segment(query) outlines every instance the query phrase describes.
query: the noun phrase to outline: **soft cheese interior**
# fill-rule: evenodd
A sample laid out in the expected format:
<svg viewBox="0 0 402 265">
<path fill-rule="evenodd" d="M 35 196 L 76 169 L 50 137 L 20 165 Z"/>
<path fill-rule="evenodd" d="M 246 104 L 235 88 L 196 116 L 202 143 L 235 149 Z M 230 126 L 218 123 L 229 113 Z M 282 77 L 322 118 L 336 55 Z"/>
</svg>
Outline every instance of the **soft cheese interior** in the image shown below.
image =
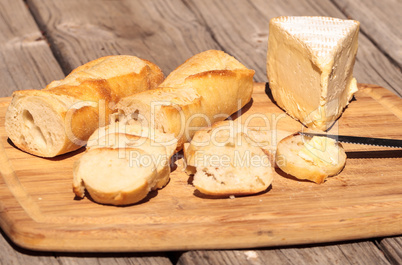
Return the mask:
<svg viewBox="0 0 402 265">
<path fill-rule="evenodd" d="M 353 68 L 358 46 L 358 40 L 359 22 L 351 20 L 344 20 L 326 17 L 279 17 L 270 20 L 267 62 L 267 73 L 270 87 L 274 98 L 278 105 L 284 109 L 288 114 L 299 120 L 307 126 L 326 131 L 340 115 L 357 90 L 356 81 L 353 77 Z"/>
</svg>

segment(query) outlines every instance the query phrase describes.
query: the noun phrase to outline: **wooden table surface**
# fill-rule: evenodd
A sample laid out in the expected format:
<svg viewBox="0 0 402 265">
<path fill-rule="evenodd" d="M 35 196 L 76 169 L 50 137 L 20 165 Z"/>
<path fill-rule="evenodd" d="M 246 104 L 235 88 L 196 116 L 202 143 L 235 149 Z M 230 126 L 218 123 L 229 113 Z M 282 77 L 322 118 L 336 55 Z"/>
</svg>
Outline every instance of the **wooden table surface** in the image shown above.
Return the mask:
<svg viewBox="0 0 402 265">
<path fill-rule="evenodd" d="M 77 66 L 102 56 L 116 54 L 131 54 L 154 62 L 167 74 L 192 55 L 208 49 L 220 49 L 234 56 L 248 67 L 256 70 L 255 82 L 267 82 L 265 67 L 269 19 L 282 15 L 319 15 L 354 19 L 361 22 L 358 53 L 354 73 L 359 83 L 369 83 L 382 86 L 402 96 L 402 19 L 400 15 L 402 0 L 322 0 L 318 1 L 306 0 L 222 0 L 218 1 L 206 0 L 201 1 L 189 0 L 176 1 L 154 0 L 150 1 L 124 0 L 0 0 L 0 97 L 10 96 L 13 91 L 24 89 L 40 89 L 53 80 L 62 78 Z M 28 251 L 15 246 L 2 231 L 0 238 L 0 264 L 289 264 L 402 264 L 402 236 L 347 242 L 337 242 L 307 246 L 238 250 L 198 250 L 182 252 L 151 253 L 52 253 Z"/>
</svg>

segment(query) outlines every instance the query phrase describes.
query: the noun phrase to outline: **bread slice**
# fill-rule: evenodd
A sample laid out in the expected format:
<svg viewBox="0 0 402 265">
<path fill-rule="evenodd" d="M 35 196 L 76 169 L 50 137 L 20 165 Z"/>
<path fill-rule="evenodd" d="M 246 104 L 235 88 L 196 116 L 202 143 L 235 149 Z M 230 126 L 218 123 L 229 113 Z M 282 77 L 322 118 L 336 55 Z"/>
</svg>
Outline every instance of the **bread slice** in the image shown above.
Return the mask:
<svg viewBox="0 0 402 265">
<path fill-rule="evenodd" d="M 87 145 L 88 151 L 84 155 L 86 159 L 77 162 L 77 168 L 89 168 L 94 163 L 86 157 L 96 160 L 96 155 L 91 155 L 98 150 L 104 150 L 111 147 L 117 152 L 132 149 L 141 150 L 150 155 L 155 163 L 156 175 L 147 177 L 147 190 L 163 187 L 167 182 L 169 177 L 163 172 L 168 172 L 155 160 L 162 152 L 160 148 L 165 147 L 163 154 L 170 158 L 176 150 L 180 150 L 184 142 L 188 141 L 200 127 L 207 126 L 212 122 L 224 119 L 245 105 L 251 98 L 253 84 L 252 79 L 254 74 L 254 70 L 249 70 L 232 57 L 220 51 L 207 51 L 191 58 L 171 74 L 164 86 L 147 92 L 138 93 L 136 97 L 131 96 L 121 99 L 115 108 L 116 112 L 113 116 L 113 122 L 108 126 L 99 128 L 90 138 Z M 73 189 L 79 197 L 84 195 L 82 191 L 87 186 L 85 180 L 92 172 L 75 170 Z M 123 202 L 108 200 L 109 204 L 133 203 L 133 200 Z M 108 190 L 100 191 L 89 187 L 87 192 L 104 193 Z M 100 181 L 109 177 L 101 172 L 98 177 Z M 135 143 L 147 139 L 147 145 L 139 145 Z M 132 190 L 132 193 L 144 193 L 144 189 Z M 253 185 L 254 190 L 248 190 L 243 192 L 254 192 L 255 189 Z M 115 172 L 120 172 L 117 167 Z M 100 202 L 92 196 L 96 202 Z M 261 185 L 257 180 L 257 185 Z M 117 164 L 110 167 L 121 165 Z"/>
<path fill-rule="evenodd" d="M 154 141 L 147 137 L 150 136 L 150 128 L 142 127 L 141 124 L 135 123 L 126 126 L 124 123 L 114 122 L 106 127 L 102 127 L 95 131 L 88 141 L 86 153 L 76 163 L 74 173 L 73 190 L 76 195 L 80 197 L 85 197 L 85 188 L 95 202 L 116 205 L 125 205 L 137 202 L 143 198 L 149 191 L 162 188 L 169 182 L 170 176 L 170 160 L 176 148 L 177 140 L 172 136 L 157 132 L 152 134 Z M 144 184 L 139 189 L 133 189 L 128 193 L 123 193 L 124 187 L 122 187 L 118 194 L 125 194 L 124 200 L 120 200 L 119 196 L 114 200 L 108 192 L 107 187 L 100 189 L 93 183 L 97 180 L 102 183 L 110 178 L 110 171 L 115 172 L 114 177 L 115 181 L 124 183 L 124 178 L 130 178 L 129 174 L 120 174 L 121 168 L 125 168 L 136 159 L 142 163 L 155 165 L 155 174 L 142 176 L 143 171 L 131 172 L 136 174 L 139 182 L 145 183 L 143 179 L 146 179 L 146 185 Z M 107 156 L 112 162 L 118 158 L 123 159 L 118 163 L 111 163 L 107 171 L 97 171 L 96 179 L 91 175 L 93 174 L 90 170 L 86 170 L 97 163 L 103 163 Z M 104 150 L 114 150 L 114 152 L 107 151 L 100 153 L 97 149 Z M 131 156 L 129 160 L 125 159 L 127 155 Z M 117 193 L 117 189 L 114 189 L 113 195 Z M 84 170 L 77 171 L 83 167 Z"/>
<path fill-rule="evenodd" d="M 299 179 L 303 179 L 312 181 L 316 183 L 323 183 L 327 177 L 336 175 L 344 168 L 346 161 L 346 154 L 341 144 L 330 138 L 317 136 L 311 137 L 299 134 L 295 134 L 287 137 L 280 141 L 277 147 L 276 158 L 276 163 L 281 170 Z"/>
<path fill-rule="evenodd" d="M 209 50 L 193 56 L 171 73 L 157 89 L 146 91 L 123 99 L 115 106 L 118 112 L 142 123 L 147 127 L 156 128 L 166 133 L 172 133 L 178 140 L 178 151 L 182 148 L 184 143 L 190 141 L 196 131 L 203 127 L 207 127 L 214 123 L 225 119 L 248 103 L 251 99 L 253 88 L 253 79 L 254 71 L 247 68 L 231 56 L 221 51 Z"/>
<path fill-rule="evenodd" d="M 145 60 L 140 59 L 134 56 L 121 55 L 103 57 L 85 64 L 72 71 L 65 79 L 51 82 L 44 90 L 26 90 L 14 92 L 6 114 L 5 125 L 8 136 L 17 147 L 29 153 L 44 157 L 51 157 L 73 151 L 86 144 L 87 139 L 98 127 L 108 124 L 111 111 L 108 105 L 113 105 L 123 97 L 139 92 L 154 88 L 162 82 L 164 78 L 163 74 L 157 66 Z"/>
<path fill-rule="evenodd" d="M 133 120 L 126 121 L 117 119 L 110 124 L 106 126 L 98 128 L 90 137 L 88 140 L 87 147 L 89 148 L 93 146 L 99 145 L 99 140 L 104 137 L 110 134 L 126 134 L 150 139 L 152 143 L 155 143 L 164 146 L 166 149 L 166 153 L 169 159 L 176 153 L 177 141 L 173 134 L 164 133 L 157 129 L 153 129 L 145 126 L 138 122 Z"/>
<path fill-rule="evenodd" d="M 133 148 L 142 150 L 145 153 L 150 155 L 147 157 L 144 156 L 142 159 L 152 159 L 152 162 L 156 165 L 157 175 L 152 186 L 151 184 L 152 189 L 161 188 L 166 185 L 169 180 L 170 170 L 170 157 L 165 147 L 162 145 L 151 140 L 147 138 L 129 134 L 119 133 L 111 133 L 99 138 L 97 145 L 93 145 L 87 148 L 90 149 L 97 148 L 111 148 L 118 149 L 120 153 L 124 153 L 126 148 L 131 149 Z"/>
<path fill-rule="evenodd" d="M 84 154 L 74 165 L 73 192 L 80 197 L 84 197 L 86 189 L 94 201 L 104 204 L 119 205 L 126 205 L 133 204 L 140 201 L 146 197 L 150 190 L 154 187 L 157 176 L 157 170 L 155 164 L 149 159 L 139 159 L 142 157 L 150 157 L 148 154 L 139 149 L 133 148 L 126 148 L 122 154 L 121 150 L 110 148 L 93 148 Z"/>
<path fill-rule="evenodd" d="M 194 175 L 193 185 L 203 194 L 219 196 L 242 195 L 254 194 L 266 190 L 273 180 L 271 165 L 268 157 L 257 144 L 250 139 L 242 130 L 236 131 L 240 126 L 235 127 L 233 122 L 223 122 L 211 128 L 199 131 L 195 135 L 190 144 L 186 144 L 184 150 L 184 155 L 186 163 L 186 172 Z"/>
<path fill-rule="evenodd" d="M 271 130 L 266 128 L 246 127 L 247 129 L 246 135 L 252 140 L 253 144 L 254 143 L 263 150 L 265 154 L 269 157 L 272 166 L 276 166 L 275 158 L 277 147 L 280 141 L 286 137 L 292 134 L 291 132 L 282 130 Z"/>
<path fill-rule="evenodd" d="M 272 165 L 275 165 L 275 156 L 278 144 L 281 140 L 290 135 L 294 133 L 278 129 L 272 130 L 266 127 L 251 127 L 241 124 L 237 121 L 229 120 L 215 122 L 212 127 L 203 128 L 199 131 L 204 131 L 208 134 L 196 133 L 192 141 L 195 141 L 207 143 L 210 139 L 209 134 L 213 128 L 214 134 L 212 137 L 213 141 L 226 141 L 229 137 L 233 137 L 237 133 L 243 132 L 250 139 L 249 143 L 262 149 L 264 153 L 268 156 Z"/>
</svg>

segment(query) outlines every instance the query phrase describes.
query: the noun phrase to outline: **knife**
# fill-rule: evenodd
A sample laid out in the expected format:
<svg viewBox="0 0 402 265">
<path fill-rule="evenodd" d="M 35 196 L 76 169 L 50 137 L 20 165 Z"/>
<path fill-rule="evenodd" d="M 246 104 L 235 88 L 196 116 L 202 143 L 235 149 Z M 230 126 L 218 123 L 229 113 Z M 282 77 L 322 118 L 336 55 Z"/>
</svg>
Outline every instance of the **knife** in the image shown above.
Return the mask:
<svg viewBox="0 0 402 265">
<path fill-rule="evenodd" d="M 352 136 L 340 135 L 324 134 L 316 133 L 304 132 L 300 132 L 300 134 L 308 136 L 322 136 L 334 139 L 335 140 L 341 142 L 357 144 L 370 145 L 389 147 L 396 148 L 402 148 L 402 140 L 394 139 L 377 138 L 365 137 Z"/>
</svg>

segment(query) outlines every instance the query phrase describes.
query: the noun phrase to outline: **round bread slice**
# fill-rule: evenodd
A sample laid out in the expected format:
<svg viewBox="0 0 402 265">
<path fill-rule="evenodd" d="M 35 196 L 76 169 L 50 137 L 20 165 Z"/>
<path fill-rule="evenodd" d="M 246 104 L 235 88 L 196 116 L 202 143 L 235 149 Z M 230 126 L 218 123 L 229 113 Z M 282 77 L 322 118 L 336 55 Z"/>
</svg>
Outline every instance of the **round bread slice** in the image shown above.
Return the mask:
<svg viewBox="0 0 402 265">
<path fill-rule="evenodd" d="M 113 122 L 106 126 L 98 128 L 90 137 L 87 143 L 87 147 L 90 147 L 99 145 L 99 139 L 108 135 L 109 134 L 125 134 L 148 138 L 154 143 L 162 145 L 166 148 L 166 153 L 170 159 L 176 151 L 177 144 L 177 140 L 173 134 L 164 133 L 156 129 L 152 129 L 148 127 L 144 126 L 139 122 L 131 120 L 128 125 L 125 120 Z"/>
<path fill-rule="evenodd" d="M 136 203 L 145 198 L 151 189 L 157 176 L 157 171 L 150 155 L 139 149 L 133 148 L 128 148 L 121 152 L 121 150 L 109 148 L 93 148 L 84 153 L 82 157 L 75 163 L 73 171 L 73 190 L 76 195 L 80 197 L 85 197 L 85 188 L 95 202 L 104 204 L 119 205 L 127 205 Z"/>
<path fill-rule="evenodd" d="M 230 120 L 215 122 L 212 127 L 208 128 L 204 128 L 194 135 L 192 141 L 193 143 L 198 142 L 198 146 L 209 142 L 210 141 L 220 142 L 224 142 L 236 134 L 241 132 L 245 134 L 250 138 L 249 143 L 254 146 L 257 146 L 263 150 L 265 154 L 269 157 L 271 165 L 276 165 L 275 160 L 275 155 L 278 143 L 283 139 L 293 133 L 287 131 L 281 130 L 270 130 L 265 127 L 248 127 L 243 125 L 236 121 Z M 190 173 L 195 173 L 192 167 L 187 167 L 186 170 Z"/>
<path fill-rule="evenodd" d="M 126 148 L 134 148 L 139 149 L 150 155 L 150 157 L 155 165 L 157 170 L 157 176 L 154 180 L 154 182 L 151 186 L 152 190 L 164 187 L 168 183 L 170 176 L 169 154 L 167 154 L 166 148 L 162 145 L 154 142 L 147 138 L 134 135 L 119 133 L 111 133 L 105 135 L 98 139 L 97 145 L 93 145 L 89 147 L 89 149 L 96 148 L 111 148 L 118 149 L 122 154 Z"/>
<path fill-rule="evenodd" d="M 344 168 L 346 161 L 346 154 L 341 144 L 330 138 L 318 136 L 310 137 L 299 134 L 293 134 L 280 141 L 277 147 L 276 156 L 276 163 L 279 168 L 286 173 L 291 175 L 299 179 L 304 179 L 312 181 L 316 183 L 323 183 L 327 177 L 336 175 Z"/>
<path fill-rule="evenodd" d="M 190 144 L 185 146 L 184 153 L 186 161 L 186 169 L 187 173 L 194 173 L 193 185 L 203 194 L 220 196 L 243 195 L 249 195 L 264 191 L 269 187 L 273 179 L 271 165 L 268 157 L 258 146 L 254 145 L 251 139 L 242 132 L 236 132 L 225 129 L 220 126 L 210 129 L 197 132 Z"/>
</svg>

